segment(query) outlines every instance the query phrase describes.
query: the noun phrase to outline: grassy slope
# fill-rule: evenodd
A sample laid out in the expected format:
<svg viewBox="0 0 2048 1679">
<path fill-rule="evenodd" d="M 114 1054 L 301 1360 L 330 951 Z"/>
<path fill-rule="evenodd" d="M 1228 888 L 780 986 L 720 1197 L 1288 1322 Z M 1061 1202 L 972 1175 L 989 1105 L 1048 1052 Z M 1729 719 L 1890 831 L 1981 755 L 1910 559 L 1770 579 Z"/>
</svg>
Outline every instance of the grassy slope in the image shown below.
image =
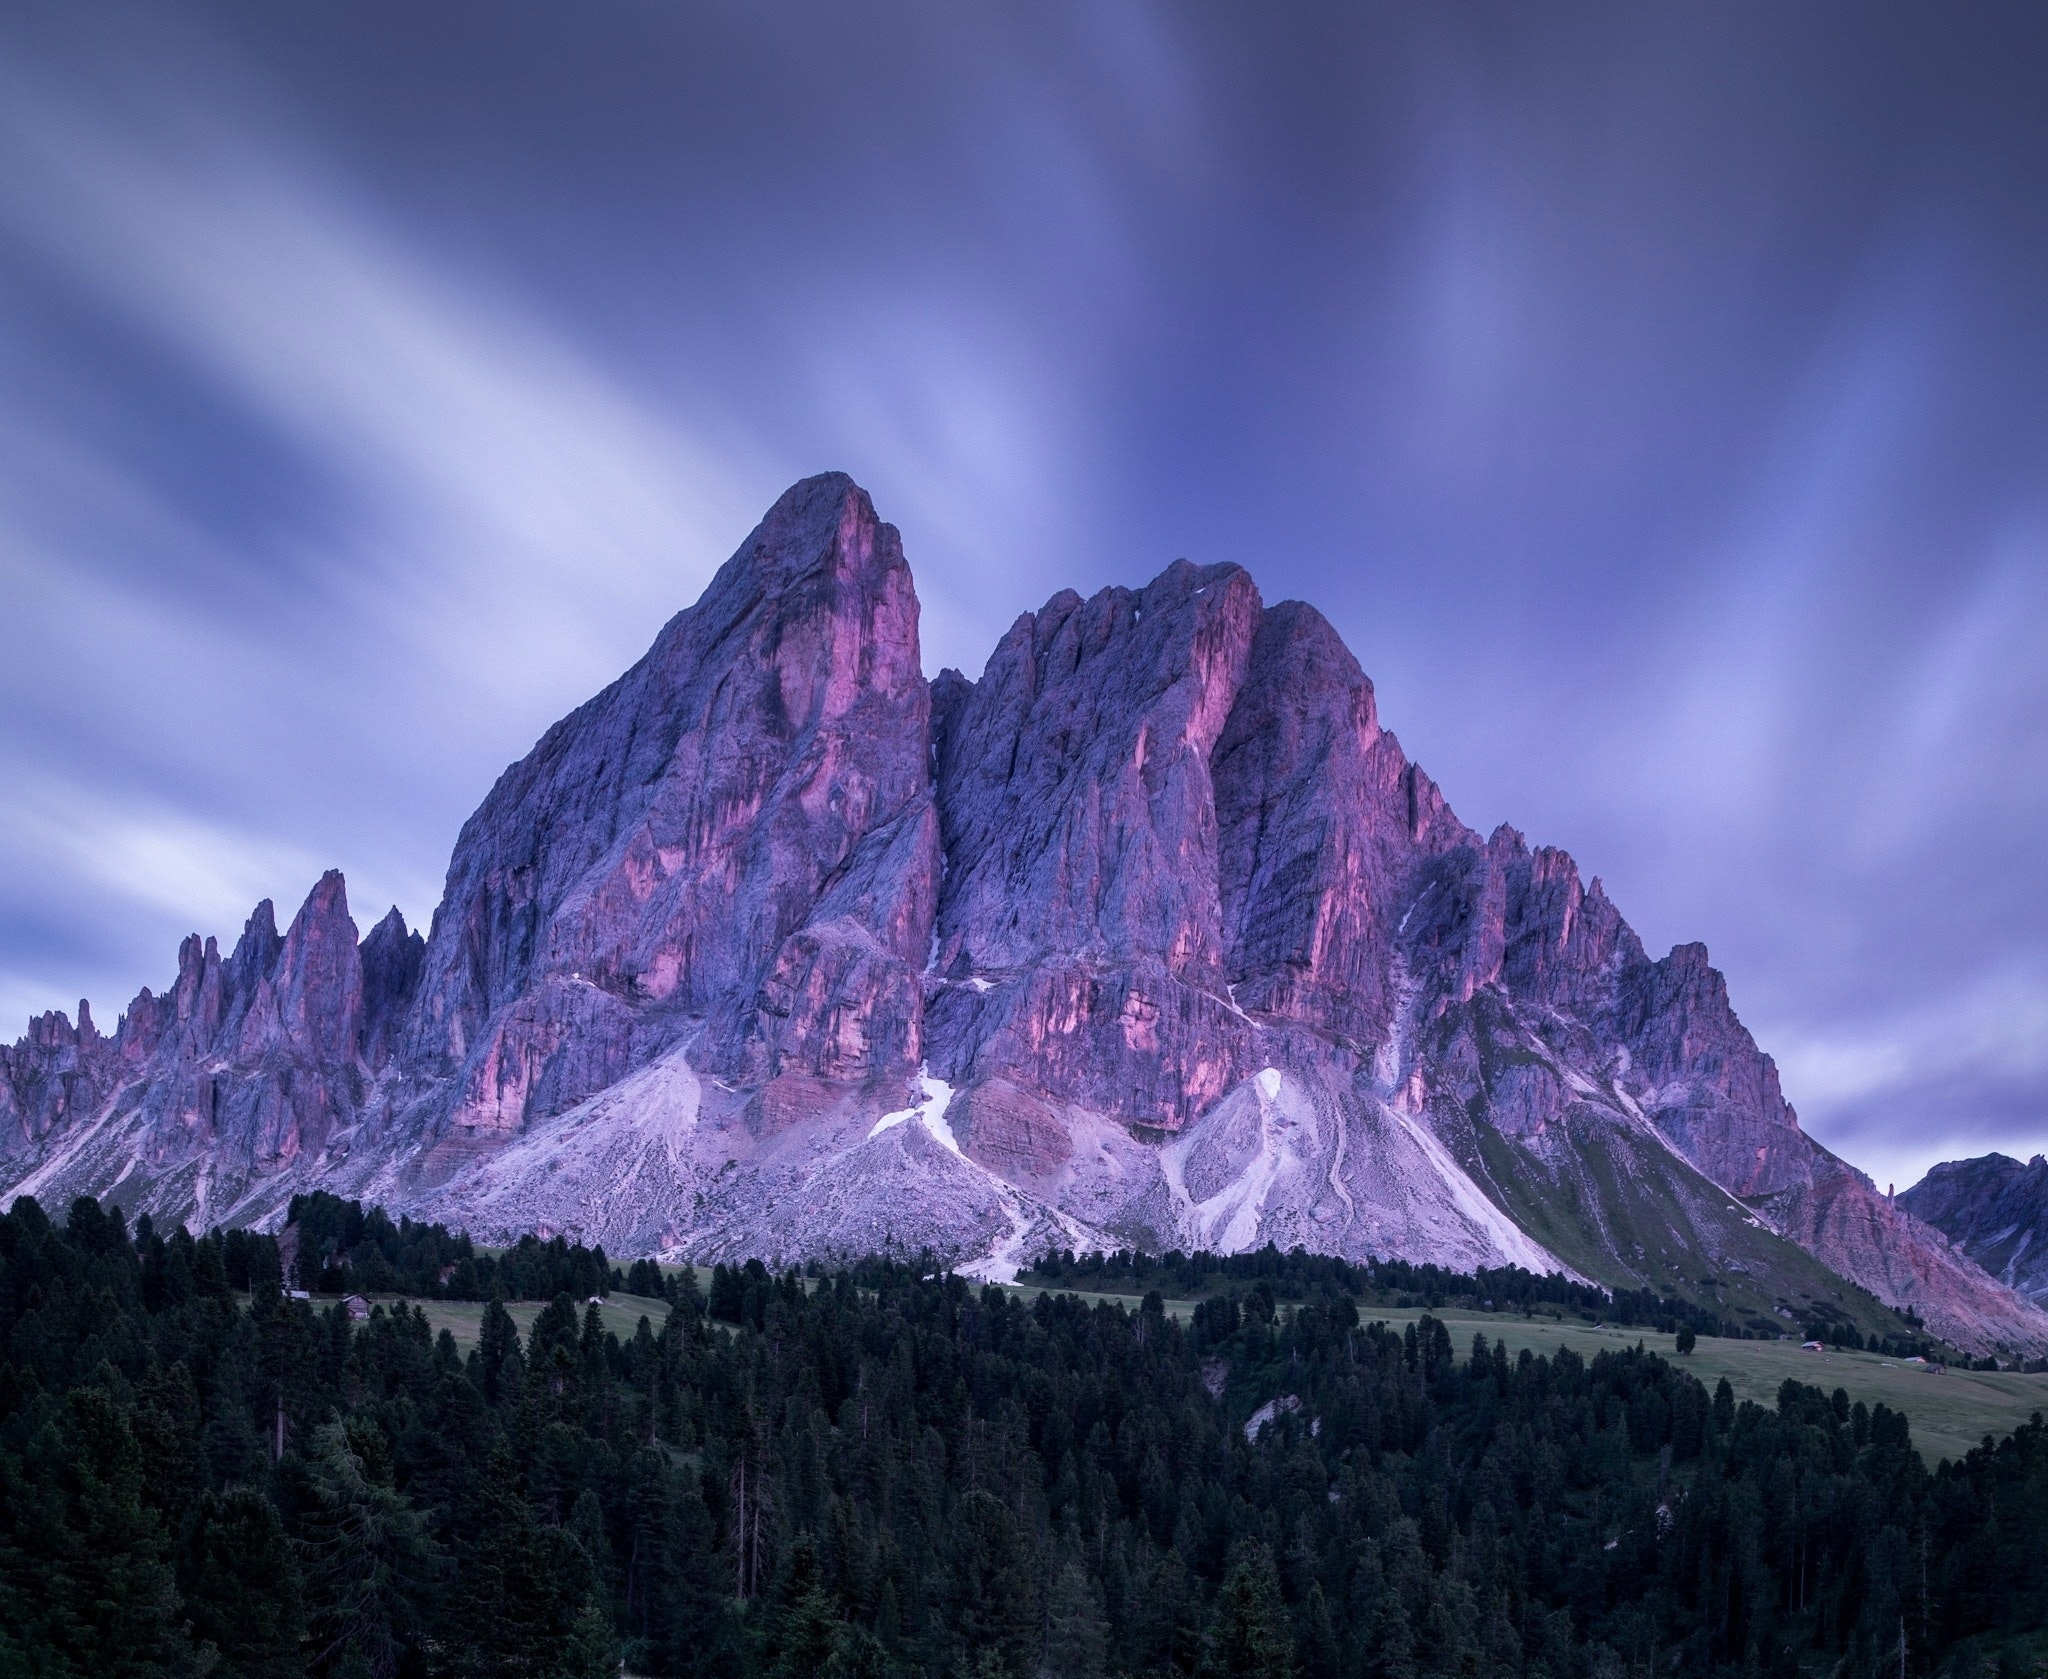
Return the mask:
<svg viewBox="0 0 2048 1679">
<path fill-rule="evenodd" d="M 1953 1371 L 1941 1376 L 1871 1354 L 1846 1351 L 1803 1353 L 1795 1343 L 1700 1338 L 1694 1355 L 1676 1355 L 1672 1337 L 1637 1328 L 1604 1328 L 1503 1315 L 1446 1310 L 1435 1315 L 1446 1325 L 1461 1356 L 1477 1332 L 1506 1343 L 1512 1354 L 1524 1347 L 1546 1355 L 1567 1344 L 1589 1359 L 1600 1350 L 1646 1345 L 1711 1386 L 1725 1376 L 1740 1398 L 1774 1406 L 1779 1385 L 1788 1377 L 1871 1404 L 1881 1401 L 1911 1418 L 1914 1440 L 1927 1462 L 1964 1455 L 1988 1434 L 2002 1437 L 2037 1412 L 2048 1412 L 2048 1375 Z M 1423 1314 L 1418 1310 L 1366 1308 L 1361 1316 L 1398 1326 Z"/>
<path fill-rule="evenodd" d="M 1579 1272 L 1607 1286 L 1639 1287 L 1715 1305 L 1757 1325 L 1786 1330 L 1779 1306 L 1791 1308 L 1800 1324 L 1814 1305 L 1870 1334 L 1901 1334 L 1904 1321 L 1866 1291 L 1846 1281 L 1801 1248 L 1757 1223 L 1730 1196 L 1653 1141 L 1617 1127 L 1574 1120 L 1574 1147 L 1547 1162 L 1484 1125 L 1474 1126 L 1468 1145 L 1479 1157 L 1465 1160 L 1522 1227 Z"/>
<path fill-rule="evenodd" d="M 477 1345 L 485 1304 L 481 1302 L 434 1300 L 419 1300 L 410 1302 L 423 1310 L 434 1333 L 446 1327 L 452 1334 L 459 1348 L 465 1353 Z M 666 1301 L 614 1292 L 600 1308 L 605 1327 L 623 1341 L 635 1334 L 640 1317 L 645 1316 L 657 1332 L 671 1309 Z M 510 1302 L 506 1308 L 523 1337 L 530 1332 L 533 1322 L 544 1308 L 545 1302 Z M 312 1304 L 320 1308 L 332 1304 L 337 1297 L 315 1296 Z M 371 1296 L 373 1302 L 387 1302 L 395 1296 Z"/>
</svg>

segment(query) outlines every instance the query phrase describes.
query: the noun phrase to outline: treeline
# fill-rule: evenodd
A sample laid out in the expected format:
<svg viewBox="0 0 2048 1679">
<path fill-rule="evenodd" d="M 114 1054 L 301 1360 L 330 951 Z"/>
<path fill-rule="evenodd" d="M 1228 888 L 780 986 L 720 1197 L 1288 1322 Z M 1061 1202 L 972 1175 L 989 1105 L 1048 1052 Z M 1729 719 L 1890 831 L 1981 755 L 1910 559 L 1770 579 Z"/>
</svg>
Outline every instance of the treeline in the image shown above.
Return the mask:
<svg viewBox="0 0 2048 1679">
<path fill-rule="evenodd" d="M 381 1210 L 323 1192 L 295 1195 L 289 1204 L 284 1242 L 294 1250 L 293 1286 L 318 1294 L 400 1294 L 417 1298 L 481 1301 L 497 1292 L 512 1300 L 548 1300 L 564 1292 L 580 1300 L 624 1284 L 624 1278 L 608 1264 L 602 1245 L 588 1248 L 558 1236 L 545 1241 L 529 1234 L 500 1254 L 478 1252 L 464 1233 L 402 1217 L 396 1224 Z M 658 1282 L 649 1292 L 660 1294 L 658 1267 L 644 1266 Z"/>
<path fill-rule="evenodd" d="M 1395 1260 L 1349 1261 L 1296 1248 L 1284 1254 L 1270 1243 L 1256 1252 L 1231 1255 L 1055 1252 L 1038 1262 L 1021 1281 L 1053 1287 L 1140 1295 L 1156 1287 L 1167 1297 L 1187 1298 L 1263 1285 L 1279 1300 L 1309 1302 L 1340 1298 L 1385 1306 L 1531 1311 L 1547 1307 L 1591 1320 L 1670 1333 L 1689 1327 L 1697 1334 L 1750 1339 L 1759 1332 L 1735 1316 L 1676 1297 L 1625 1289 L 1610 1292 L 1554 1273 L 1540 1276 L 1519 1267 L 1483 1268 L 1464 1274 L 1435 1265 Z"/>
<path fill-rule="evenodd" d="M 750 1265 L 713 1272 L 716 1318 L 688 1287 L 676 1309 L 621 1341 L 564 1294 L 522 1335 L 495 1299 L 469 1352 L 405 1304 L 359 1322 L 284 1295 L 247 1240 L 249 1300 L 211 1284 L 177 1299 L 145 1289 L 147 1238 L 88 1200 L 56 1225 L 28 1199 L 0 1219 L 0 1675 L 593 1679 L 618 1672 L 748 1679 L 1433 1679 L 1437 1674 L 1616 1679 L 1622 1675 L 2019 1674 L 2048 1652 L 2048 1433 L 2039 1422 L 1931 1472 L 1912 1449 L 1906 1418 L 1789 1381 L 1766 1409 L 1639 1349 L 1543 1359 L 1479 1340 L 1461 1349 L 1433 1317 L 1392 1334 L 1338 1291 L 1278 1312 L 1273 1284 L 1213 1292 L 1186 1326 L 1161 1310 L 1019 1296 L 879 1261 L 807 1279 Z"/>
</svg>

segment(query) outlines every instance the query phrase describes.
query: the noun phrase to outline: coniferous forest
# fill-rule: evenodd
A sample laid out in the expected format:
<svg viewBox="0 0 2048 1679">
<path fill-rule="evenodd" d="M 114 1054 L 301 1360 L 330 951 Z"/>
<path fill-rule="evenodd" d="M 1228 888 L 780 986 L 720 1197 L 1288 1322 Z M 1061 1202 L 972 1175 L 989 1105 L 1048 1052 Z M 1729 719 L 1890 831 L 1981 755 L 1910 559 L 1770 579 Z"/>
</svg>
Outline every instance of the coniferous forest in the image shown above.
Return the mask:
<svg viewBox="0 0 2048 1679">
<path fill-rule="evenodd" d="M 496 1286 L 473 1352 L 400 1303 L 361 1320 L 289 1295 L 277 1241 L 250 1233 L 166 1236 L 83 1200 L 58 1225 L 26 1198 L 0 1219 L 0 1676 L 562 1676 L 616 1674 L 1106 1679 L 1110 1675 L 1413 1679 L 1431 1675 L 2014 1675 L 2039 1672 L 2048 1620 L 2048 1431 L 2037 1421 L 1961 1464 L 1923 1465 L 1902 1416 L 1789 1382 L 1767 1410 L 1641 1349 L 1580 1360 L 1459 1345 L 1431 1318 L 1397 1333 L 1373 1323 L 1334 1272 L 1287 1305 L 1263 1282 L 1211 1294 L 1183 1324 L 1151 1294 L 1138 1309 L 1013 1294 L 879 1260 L 815 1278 L 721 1269 L 708 1299 L 683 1279 L 671 1315 L 621 1341 L 565 1292 L 520 1336 Z M 362 1253 L 361 1231 L 330 1227 L 310 1268 Z"/>
</svg>

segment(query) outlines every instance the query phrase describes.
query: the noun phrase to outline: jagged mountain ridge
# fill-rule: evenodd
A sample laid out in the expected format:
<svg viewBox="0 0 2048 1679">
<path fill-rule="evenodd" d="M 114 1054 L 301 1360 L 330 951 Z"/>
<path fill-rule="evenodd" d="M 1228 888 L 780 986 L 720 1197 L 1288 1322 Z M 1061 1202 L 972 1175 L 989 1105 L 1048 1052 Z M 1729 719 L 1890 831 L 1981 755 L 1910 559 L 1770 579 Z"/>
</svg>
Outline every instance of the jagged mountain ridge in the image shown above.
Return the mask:
<svg viewBox="0 0 2048 1679">
<path fill-rule="evenodd" d="M 1995 1152 L 1986 1156 L 1935 1165 L 1920 1182 L 1898 1195 L 1898 1204 L 1943 1233 L 1958 1248 L 1987 1271 L 2037 1304 L 2048 1305 L 2048 1158 L 2038 1153 L 2024 1163 Z"/>
<path fill-rule="evenodd" d="M 291 1192 L 314 1182 L 499 1236 L 538 1226 L 578 1231 L 621 1253 L 798 1255 L 926 1245 L 996 1273 L 1045 1245 L 1284 1246 L 1550 1268 L 1773 1308 L 1870 1311 L 1827 1265 L 1968 1345 L 2048 1346 L 2048 1321 L 1804 1135 L 1699 945 L 1652 961 L 1600 887 L 1561 852 L 1467 829 L 1378 719 L 1371 684 L 1325 619 L 1301 602 L 1267 607 L 1242 568 L 1176 563 L 1143 589 L 1058 594 L 1007 632 L 980 679 L 921 676 L 915 592 L 899 538 L 850 479 L 831 473 L 795 486 L 630 672 L 546 733 L 465 824 L 427 937 L 388 915 L 358 947 L 339 875 L 325 877 L 282 939 L 263 904 L 230 955 L 190 939 L 171 992 L 138 997 L 112 1038 L 49 1014 L 0 1062 L 0 1158 L 14 1194 L 106 1193 L 167 1218 L 275 1218 Z"/>
</svg>

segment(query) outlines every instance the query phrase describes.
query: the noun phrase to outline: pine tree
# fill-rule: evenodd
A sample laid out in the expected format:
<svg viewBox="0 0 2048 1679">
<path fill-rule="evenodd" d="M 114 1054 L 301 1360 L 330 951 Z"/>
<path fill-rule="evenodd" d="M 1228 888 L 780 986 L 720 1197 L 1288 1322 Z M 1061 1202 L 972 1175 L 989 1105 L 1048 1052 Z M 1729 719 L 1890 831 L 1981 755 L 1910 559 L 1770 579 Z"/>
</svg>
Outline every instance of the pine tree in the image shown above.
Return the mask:
<svg viewBox="0 0 2048 1679">
<path fill-rule="evenodd" d="M 52 1521 L 32 1562 L 48 1572 L 45 1585 L 51 1607 L 51 1655 L 67 1656 L 77 1672 L 103 1679 L 153 1679 L 190 1670 L 192 1649 L 176 1628 L 177 1596 L 160 1522 L 143 1502 L 144 1464 L 122 1407 L 97 1386 L 68 1393 L 56 1422 L 31 1444 L 31 1457 L 40 1459 L 51 1497 L 44 1507 Z M 91 1228 L 111 1247 L 119 1223 L 105 1220 Z"/>
<path fill-rule="evenodd" d="M 1051 1679 L 1102 1679 L 1107 1667 L 1108 1626 L 1100 1586 L 1082 1565 L 1070 1559 L 1063 1563 L 1054 1577 L 1048 1603 L 1045 1670 Z"/>
<path fill-rule="evenodd" d="M 495 1282 L 481 1322 L 478 1348 L 479 1368 L 485 1399 L 494 1404 L 500 1400 L 501 1373 L 507 1360 L 517 1355 L 519 1343 L 517 1330 L 506 1308 L 506 1299 L 503 1284 Z"/>
<path fill-rule="evenodd" d="M 607 1595 L 611 1591 L 614 1572 L 614 1559 L 601 1502 L 594 1489 L 586 1487 L 577 1496 L 570 1515 L 569 1531 L 588 1559 L 592 1575 Z"/>
<path fill-rule="evenodd" d="M 574 1620 L 558 1671 L 561 1679 L 615 1679 L 620 1670 L 617 1639 L 609 1617 L 594 1598 L 586 1601 Z"/>
<path fill-rule="evenodd" d="M 1338 1679 L 1341 1661 L 1335 1627 L 1320 1583 L 1311 1583 L 1301 1610 L 1301 1650 L 1303 1679 Z"/>
<path fill-rule="evenodd" d="M 588 1598 L 588 1572 L 579 1546 L 562 1530 L 543 1530 L 518 1488 L 516 1467 L 507 1451 L 498 1450 L 482 1480 L 468 1526 L 470 1535 L 455 1557 L 455 1585 L 440 1623 L 434 1667 L 446 1679 L 552 1679 L 565 1659 L 580 1612 Z"/>
<path fill-rule="evenodd" d="M 1274 1559 L 1268 1547 L 1254 1541 L 1240 1547 L 1221 1588 L 1211 1620 L 1200 1669 L 1201 1679 L 1293 1679 L 1293 1643 Z"/>
</svg>

